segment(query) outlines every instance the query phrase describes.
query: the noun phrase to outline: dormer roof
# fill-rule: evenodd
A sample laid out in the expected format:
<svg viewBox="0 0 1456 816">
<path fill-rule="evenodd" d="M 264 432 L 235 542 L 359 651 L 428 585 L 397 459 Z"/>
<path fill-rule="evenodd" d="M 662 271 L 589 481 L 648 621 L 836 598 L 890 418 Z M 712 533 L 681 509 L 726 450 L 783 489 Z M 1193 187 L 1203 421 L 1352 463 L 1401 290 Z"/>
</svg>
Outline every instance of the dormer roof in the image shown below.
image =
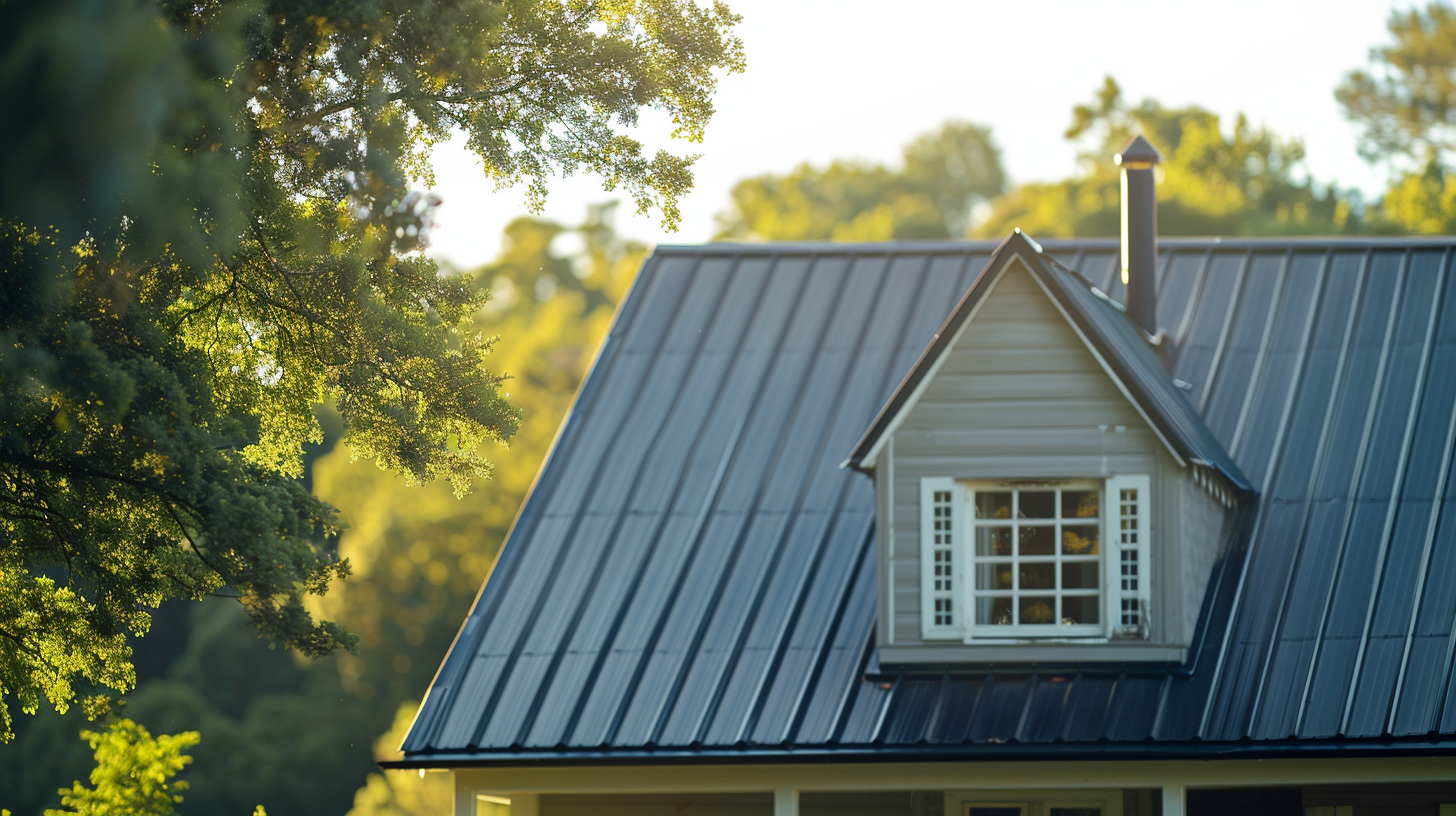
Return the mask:
<svg viewBox="0 0 1456 816">
<path fill-rule="evenodd" d="M 1136 407 L 1181 465 L 1211 470 L 1236 493 L 1250 493 L 1255 489 L 1183 395 L 1157 348 L 1164 340 L 1147 336 L 1126 314 L 1126 309 L 1082 275 L 1052 258 L 1039 244 L 1018 230 L 1004 239 L 860 439 L 845 464 L 860 469 L 871 470 L 885 440 L 912 407 L 1005 267 L 1019 260 L 1047 293 L 1121 390 Z"/>
</svg>

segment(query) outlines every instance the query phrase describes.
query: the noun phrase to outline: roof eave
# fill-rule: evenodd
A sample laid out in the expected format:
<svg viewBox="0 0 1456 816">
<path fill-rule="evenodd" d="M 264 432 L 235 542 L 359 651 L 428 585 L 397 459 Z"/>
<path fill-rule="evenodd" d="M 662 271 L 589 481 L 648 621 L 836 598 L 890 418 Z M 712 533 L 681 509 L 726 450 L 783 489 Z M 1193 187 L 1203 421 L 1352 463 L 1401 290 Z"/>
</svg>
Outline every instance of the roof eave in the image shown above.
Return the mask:
<svg viewBox="0 0 1456 816">
<path fill-rule="evenodd" d="M 1005 761 L 1124 761 L 1130 759 L 1199 760 L 1403 756 L 1450 756 L 1456 753 L 1456 736 L 1431 734 L 1414 737 L 1360 739 L 1322 739 L 1244 740 L 1232 742 L 1194 740 L 1166 741 L 1021 743 L 1017 742 L 967 743 L 948 745 L 909 744 L 889 745 L 878 743 L 832 748 L 785 746 L 593 750 L 511 750 L 483 753 L 410 754 L 398 760 L 377 763 L 385 769 L 446 769 L 483 767 L 631 765 L 846 763 L 884 762 Z"/>
</svg>

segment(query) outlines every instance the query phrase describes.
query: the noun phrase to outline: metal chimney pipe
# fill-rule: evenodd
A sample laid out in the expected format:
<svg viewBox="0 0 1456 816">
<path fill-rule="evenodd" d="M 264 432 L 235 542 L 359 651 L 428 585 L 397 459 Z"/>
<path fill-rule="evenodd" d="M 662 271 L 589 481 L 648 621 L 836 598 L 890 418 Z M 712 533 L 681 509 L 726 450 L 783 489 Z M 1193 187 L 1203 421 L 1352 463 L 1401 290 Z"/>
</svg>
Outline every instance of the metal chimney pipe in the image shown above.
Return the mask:
<svg viewBox="0 0 1456 816">
<path fill-rule="evenodd" d="M 1153 166 L 1162 160 L 1161 154 L 1139 134 L 1127 143 L 1114 160 L 1121 168 L 1121 274 L 1126 290 L 1126 304 L 1129 316 L 1149 335 L 1156 334 L 1157 209 Z"/>
</svg>

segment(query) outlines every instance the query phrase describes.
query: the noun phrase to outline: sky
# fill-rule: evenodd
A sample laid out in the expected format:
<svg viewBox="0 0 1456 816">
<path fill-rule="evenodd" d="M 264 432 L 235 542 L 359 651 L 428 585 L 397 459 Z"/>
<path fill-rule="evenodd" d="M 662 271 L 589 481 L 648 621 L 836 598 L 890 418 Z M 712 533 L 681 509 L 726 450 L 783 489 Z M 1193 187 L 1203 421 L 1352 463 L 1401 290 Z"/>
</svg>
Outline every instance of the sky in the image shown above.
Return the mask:
<svg viewBox="0 0 1456 816">
<path fill-rule="evenodd" d="M 682 200 L 682 224 L 676 233 L 663 231 L 659 216 L 633 216 L 625 200 L 617 221 L 619 233 L 651 243 L 700 243 L 710 239 L 734 183 L 750 176 L 849 158 L 896 163 L 902 144 L 952 118 L 990 125 L 1012 183 L 1064 178 L 1075 170 L 1075 147 L 1062 138 L 1074 105 L 1090 101 L 1106 74 L 1115 77 L 1129 101 L 1151 97 L 1169 106 L 1200 105 L 1224 116 L 1226 130 L 1238 112 L 1282 135 L 1304 139 L 1309 172 L 1318 180 L 1378 194 L 1384 177 L 1355 154 L 1355 129 L 1342 117 L 1331 92 L 1349 70 L 1367 65 L 1370 48 L 1389 41 L 1385 23 L 1392 9 L 1409 9 L 1411 2 L 1331 0 L 1121 1 L 1112 5 L 1074 0 L 1011 2 L 1004 0 L 898 0 L 892 3 L 851 0 L 727 0 L 743 20 L 738 31 L 747 49 L 747 71 L 723 78 L 716 99 L 717 112 L 702 143 L 669 140 L 663 118 L 644 115 L 637 137 L 650 147 L 703 155 L 695 167 L 695 189 Z M 496 190 L 458 139 L 438 147 L 433 160 L 441 199 L 429 255 L 468 269 L 496 257 L 504 225 L 526 211 L 523 188 Z M 586 205 L 625 196 L 603 191 L 598 177 L 556 179 L 542 216 L 570 225 L 583 221 Z"/>
</svg>

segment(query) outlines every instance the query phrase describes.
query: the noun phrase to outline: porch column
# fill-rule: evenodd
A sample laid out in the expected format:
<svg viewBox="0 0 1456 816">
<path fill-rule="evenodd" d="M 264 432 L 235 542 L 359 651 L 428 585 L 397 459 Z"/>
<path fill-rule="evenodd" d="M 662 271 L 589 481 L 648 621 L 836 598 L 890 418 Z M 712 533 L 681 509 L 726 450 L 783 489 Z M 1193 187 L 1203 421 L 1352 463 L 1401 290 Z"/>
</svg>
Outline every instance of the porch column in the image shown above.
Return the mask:
<svg viewBox="0 0 1456 816">
<path fill-rule="evenodd" d="M 475 801 L 475 791 L 461 779 L 462 775 L 454 771 L 450 771 L 455 794 L 454 801 L 453 816 L 476 816 Z"/>
<path fill-rule="evenodd" d="M 799 816 L 799 791 L 794 789 L 779 788 L 774 790 L 774 816 Z"/>
<path fill-rule="evenodd" d="M 1162 816 L 1185 816 L 1186 811 L 1185 802 L 1186 798 L 1184 785 L 1180 783 L 1165 783 L 1162 787 Z"/>
<path fill-rule="evenodd" d="M 509 794 L 510 803 L 509 808 L 510 816 L 539 816 L 540 809 L 539 802 L 539 793 L 524 793 L 514 792 Z"/>
</svg>

